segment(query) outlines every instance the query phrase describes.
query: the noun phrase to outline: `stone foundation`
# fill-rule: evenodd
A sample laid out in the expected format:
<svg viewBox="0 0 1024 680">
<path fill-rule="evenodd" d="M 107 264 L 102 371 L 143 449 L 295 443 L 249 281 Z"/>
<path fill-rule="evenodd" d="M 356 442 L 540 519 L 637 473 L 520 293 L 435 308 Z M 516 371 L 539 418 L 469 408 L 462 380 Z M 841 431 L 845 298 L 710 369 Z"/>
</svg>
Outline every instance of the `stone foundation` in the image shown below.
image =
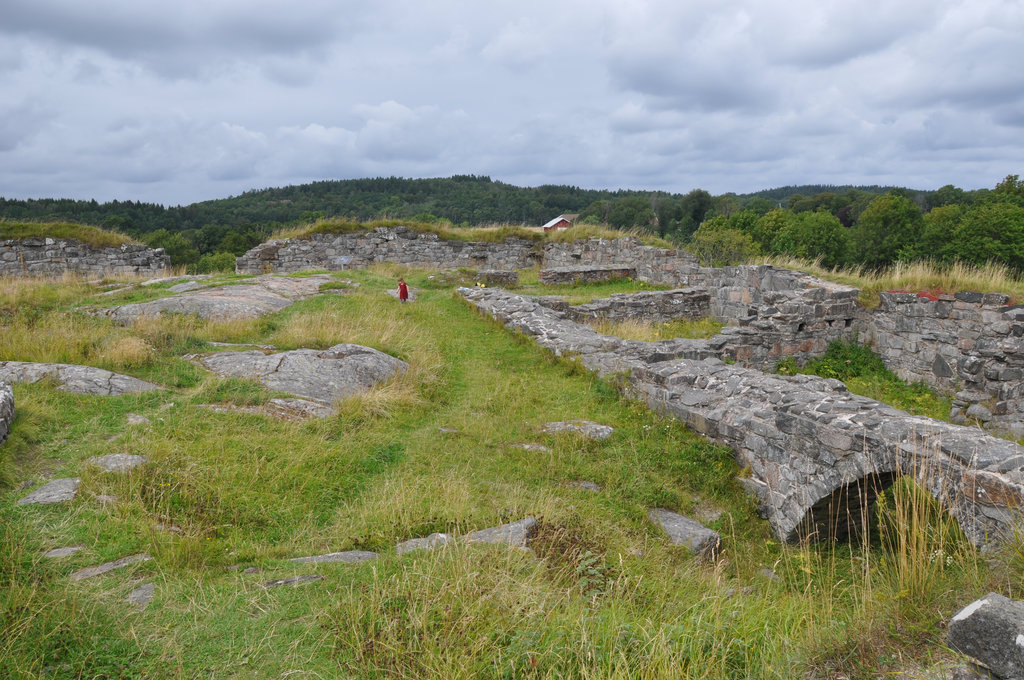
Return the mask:
<svg viewBox="0 0 1024 680">
<path fill-rule="evenodd" d="M 98 276 L 109 274 L 148 274 L 157 275 L 170 266 L 170 261 L 163 249 L 152 249 L 140 244 L 124 244 L 118 247 L 97 248 L 72 239 L 27 238 L 0 240 L 0 276 L 57 275 L 69 272 Z"/>
<path fill-rule="evenodd" d="M 900 476 L 911 475 L 954 516 L 974 545 L 982 546 L 1011 535 L 1024 500 L 1024 448 L 978 430 L 911 415 L 875 401 L 849 393 L 841 382 L 810 376 L 784 377 L 717 360 L 715 341 L 679 340 L 645 343 L 602 335 L 533 299 L 496 289 L 458 289 L 470 303 L 510 328 L 523 332 L 556 354 L 578 356 L 584 365 L 604 376 L 624 377 L 626 389 L 656 410 L 678 418 L 695 431 L 732 448 L 739 466 L 750 471 L 743 483 L 755 494 L 776 535 L 789 542 L 803 537 L 842 536 L 857 529 L 877 494 Z"/>
</svg>

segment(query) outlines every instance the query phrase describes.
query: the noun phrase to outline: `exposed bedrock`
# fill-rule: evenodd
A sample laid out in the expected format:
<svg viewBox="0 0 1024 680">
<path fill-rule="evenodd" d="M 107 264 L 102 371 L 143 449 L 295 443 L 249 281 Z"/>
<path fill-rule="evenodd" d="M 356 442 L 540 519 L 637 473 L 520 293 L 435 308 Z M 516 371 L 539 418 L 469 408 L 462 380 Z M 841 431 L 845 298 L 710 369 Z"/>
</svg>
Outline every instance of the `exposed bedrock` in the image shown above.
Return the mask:
<svg viewBox="0 0 1024 680">
<path fill-rule="evenodd" d="M 954 516 L 974 545 L 983 546 L 1010 533 L 1024 498 L 1024 448 L 971 428 L 911 415 L 875 401 L 849 393 L 841 382 L 810 376 L 784 377 L 725 363 L 716 358 L 721 346 L 717 340 L 626 341 L 599 333 L 532 299 L 497 289 L 458 289 L 472 304 L 510 328 L 523 332 L 557 355 L 577 355 L 585 366 L 602 374 L 623 376 L 628 389 L 656 410 L 675 417 L 710 439 L 732 447 L 738 464 L 749 472 L 743 484 L 757 495 L 762 510 L 776 535 L 789 542 L 804 536 L 843 535 L 861 526 L 864 511 L 871 507 L 877 494 L 899 477 L 910 474 Z"/>
</svg>

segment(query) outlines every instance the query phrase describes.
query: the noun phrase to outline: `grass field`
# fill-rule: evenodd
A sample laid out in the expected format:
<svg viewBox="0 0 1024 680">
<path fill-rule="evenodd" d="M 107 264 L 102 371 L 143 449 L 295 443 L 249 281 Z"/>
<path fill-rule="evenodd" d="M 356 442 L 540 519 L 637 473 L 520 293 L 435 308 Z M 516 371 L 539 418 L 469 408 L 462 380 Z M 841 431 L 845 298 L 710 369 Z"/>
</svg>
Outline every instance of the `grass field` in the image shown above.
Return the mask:
<svg viewBox="0 0 1024 680">
<path fill-rule="evenodd" d="M 897 487 L 880 513 L 881 528 L 872 539 L 855 545 L 781 546 L 740 488 L 731 454 L 619 395 L 614 387 L 480 316 L 453 293 L 453 279 L 391 266 L 343 275 L 360 284 L 341 295 L 322 295 L 255 322 L 211 323 L 192 318 L 163 318 L 123 328 L 81 313 L 79 305 L 102 303 L 101 288 L 77 279 L 0 282 L 0 359 L 92 364 L 157 382 L 169 390 L 137 396 L 91 397 L 62 393 L 49 384 L 15 385 L 17 416 L 0 463 L 0 678 L 866 678 L 951 663 L 940 624 L 962 605 L 991 590 L 1020 596 L 1023 552 L 1017 545 L 984 559 L 911 485 Z M 213 378 L 180 356 L 211 349 L 209 342 L 261 343 L 287 349 L 351 342 L 370 346 L 408 361 L 411 370 L 392 382 L 339 404 L 333 418 L 296 424 L 255 415 L 210 412 L 202 404 L 258 405 L 273 396 L 255 382 Z M 532 554 L 497 546 L 456 544 L 434 551 L 395 555 L 395 543 L 439 531 L 460 534 L 528 516 L 541 522 Z M 722 559 L 700 564 L 645 518 L 651 507 L 664 507 L 697 518 L 724 535 Z M 80 476 L 78 499 L 55 506 L 15 506 L 22 480 Z M 605 442 L 541 434 L 543 422 L 585 418 L 617 428 Z M 149 463 L 126 476 L 99 473 L 82 464 L 90 456 L 121 452 L 146 455 Z M 352 549 L 378 551 L 380 559 L 356 565 L 291 563 L 290 558 Z M 74 570 L 140 552 L 154 559 L 83 582 L 68 579 Z M 146 581 L 156 584 L 154 601 L 140 612 L 123 597 Z M 384 293 L 402 274 L 419 298 L 404 307 Z M 267 581 L 314 573 L 324 579 L 297 587 L 263 588 Z M 45 559 L 43 551 L 76 544 L 84 548 L 69 558 Z M 606 294 L 600 286 L 563 291 L 586 298 Z M 600 484 L 599 493 L 569 485 L 582 479 Z M 144 415 L 150 424 L 127 425 L 128 413 Z M 551 451 L 523 450 L 520 443 L 544 443 Z"/>
</svg>

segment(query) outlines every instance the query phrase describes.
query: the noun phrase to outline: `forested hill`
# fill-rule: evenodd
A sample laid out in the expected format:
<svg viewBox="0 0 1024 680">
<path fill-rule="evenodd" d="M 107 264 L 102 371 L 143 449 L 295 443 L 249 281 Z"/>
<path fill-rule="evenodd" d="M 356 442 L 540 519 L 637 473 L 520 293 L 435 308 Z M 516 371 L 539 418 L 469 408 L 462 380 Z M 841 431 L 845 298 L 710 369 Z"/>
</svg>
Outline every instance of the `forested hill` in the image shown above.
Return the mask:
<svg viewBox="0 0 1024 680">
<path fill-rule="evenodd" d="M 315 217 L 343 217 L 361 221 L 383 218 L 404 219 L 446 219 L 457 225 L 476 225 L 492 223 L 539 225 L 563 213 L 582 213 L 588 210 L 602 218 L 622 199 L 645 203 L 658 213 L 658 202 L 685 200 L 710 206 L 712 195 L 699 189 L 686 194 L 631 190 L 591 190 L 563 185 L 520 187 L 496 181 L 486 176 L 462 175 L 448 178 L 410 179 L 395 177 L 315 182 L 310 184 L 248 191 L 238 196 L 175 207 L 129 201 L 98 202 L 63 199 L 0 199 L 0 219 L 39 221 L 65 221 L 104 227 L 138 237 L 157 230 L 180 231 L 197 230 L 210 225 L 234 228 L 257 228 L 262 232 Z M 743 205 L 747 199 L 758 197 L 779 201 L 795 194 L 806 195 L 860 189 L 868 193 L 885 193 L 881 187 L 829 187 L 808 185 L 779 188 L 746 195 L 728 195 Z"/>
</svg>

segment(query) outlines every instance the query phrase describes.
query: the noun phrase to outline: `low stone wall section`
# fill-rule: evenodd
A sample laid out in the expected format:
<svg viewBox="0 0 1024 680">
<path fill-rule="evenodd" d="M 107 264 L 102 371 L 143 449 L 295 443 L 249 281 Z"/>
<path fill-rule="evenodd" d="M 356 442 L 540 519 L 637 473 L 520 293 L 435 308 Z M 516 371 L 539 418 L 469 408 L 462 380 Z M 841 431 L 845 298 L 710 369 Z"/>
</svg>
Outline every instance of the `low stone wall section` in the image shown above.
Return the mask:
<svg viewBox="0 0 1024 680">
<path fill-rule="evenodd" d="M 604 282 L 619 279 L 636 278 L 636 269 L 628 265 L 599 265 L 593 266 L 559 267 L 543 269 L 539 272 L 539 283 L 547 285 L 572 285 Z"/>
<path fill-rule="evenodd" d="M 5 382 L 0 382 L 0 446 L 5 442 L 9 434 L 14 419 L 15 413 L 13 390 L 10 385 Z"/>
<path fill-rule="evenodd" d="M 152 249 L 140 244 L 124 244 L 118 247 L 97 248 L 73 239 L 26 238 L 0 240 L 0 276 L 57 275 L 68 271 L 87 275 L 122 274 L 132 273 L 157 275 L 170 266 L 170 260 L 162 248 Z"/>
<path fill-rule="evenodd" d="M 306 238 L 270 240 L 254 248 L 236 259 L 236 272 L 246 274 L 277 272 L 288 273 L 311 269 L 342 270 L 363 268 L 375 263 L 390 262 L 412 266 L 445 269 L 464 268 L 498 270 L 515 270 L 529 268 L 539 263 L 541 255 L 533 242 L 510 238 L 501 243 L 473 242 L 440 239 L 437 234 L 418 232 L 399 226 L 341 234 L 313 234 Z"/>
<path fill-rule="evenodd" d="M 697 340 L 644 343 L 602 335 L 533 300 L 497 289 L 459 289 L 459 293 L 477 308 L 509 327 L 532 337 L 557 355 L 577 355 L 585 366 L 605 376 L 626 376 L 627 390 L 645 400 L 654 409 L 673 416 L 704 435 L 733 449 L 738 465 L 750 471 L 743 484 L 756 494 L 775 534 L 788 542 L 806 536 L 841 533 L 856 529 L 877 494 L 900 476 L 911 475 L 957 519 L 970 540 L 979 547 L 1012 534 L 1020 507 L 1024 506 L 1024 448 L 976 429 L 910 415 L 886 405 L 848 392 L 842 382 L 809 376 L 779 377 L 717 360 L 710 342 Z"/>
<path fill-rule="evenodd" d="M 904 380 L 921 381 L 946 393 L 956 393 L 951 417 L 958 421 L 977 420 L 994 430 L 1007 432 L 1016 437 L 1024 436 L 1024 307 L 1007 305 L 1009 297 L 1001 294 L 961 293 L 940 296 L 936 299 L 900 292 L 882 292 L 880 296 L 880 307 L 860 325 L 861 337 L 880 355 L 887 366 Z"/>
</svg>

